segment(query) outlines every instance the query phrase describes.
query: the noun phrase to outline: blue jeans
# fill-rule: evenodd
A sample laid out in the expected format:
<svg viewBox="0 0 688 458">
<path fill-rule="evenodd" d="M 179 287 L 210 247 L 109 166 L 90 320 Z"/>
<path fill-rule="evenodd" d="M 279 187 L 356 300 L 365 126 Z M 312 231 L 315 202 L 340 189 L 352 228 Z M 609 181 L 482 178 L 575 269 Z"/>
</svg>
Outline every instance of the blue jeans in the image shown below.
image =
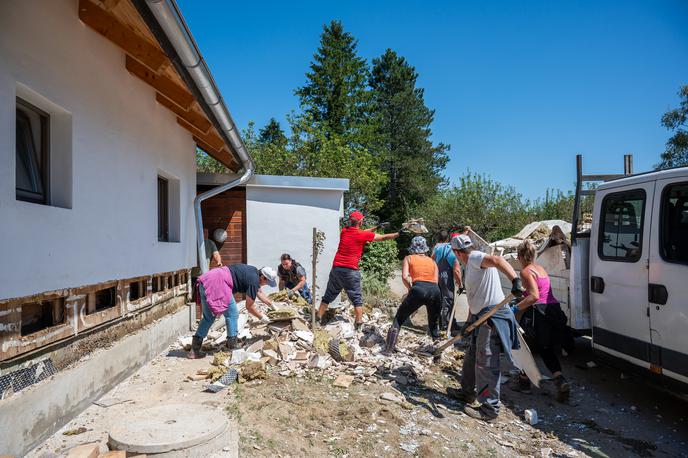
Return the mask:
<svg viewBox="0 0 688 458">
<path fill-rule="evenodd" d="M 306 303 L 312 304 L 311 292 L 309 288 L 308 283 L 306 282 L 303 287 L 298 290 L 298 293 L 308 302 Z M 289 282 L 285 282 L 285 287 L 291 289 L 295 287 L 296 283 Z"/>
<path fill-rule="evenodd" d="M 205 338 L 216 318 L 210 309 L 207 303 L 205 290 L 203 285 L 199 283 L 199 290 L 202 306 L 202 318 L 198 326 L 195 336 Z M 228 308 L 223 314 L 226 322 L 227 334 L 228 337 L 236 337 L 238 333 L 238 318 L 239 314 L 236 302 L 232 295 Z"/>
</svg>

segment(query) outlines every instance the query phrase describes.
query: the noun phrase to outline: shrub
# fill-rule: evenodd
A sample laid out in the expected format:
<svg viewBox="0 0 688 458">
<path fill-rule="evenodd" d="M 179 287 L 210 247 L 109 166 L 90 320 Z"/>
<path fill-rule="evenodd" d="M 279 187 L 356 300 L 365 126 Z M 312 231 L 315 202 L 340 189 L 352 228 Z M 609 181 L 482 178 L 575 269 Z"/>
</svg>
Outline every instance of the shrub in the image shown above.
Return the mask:
<svg viewBox="0 0 688 458">
<path fill-rule="evenodd" d="M 362 288 L 365 295 L 374 295 L 376 296 L 385 295 L 389 292 L 388 282 L 392 277 L 396 268 L 398 267 L 397 252 L 397 246 L 394 240 L 387 240 L 387 241 L 368 243 L 361 259 L 360 266 L 362 277 Z"/>
</svg>

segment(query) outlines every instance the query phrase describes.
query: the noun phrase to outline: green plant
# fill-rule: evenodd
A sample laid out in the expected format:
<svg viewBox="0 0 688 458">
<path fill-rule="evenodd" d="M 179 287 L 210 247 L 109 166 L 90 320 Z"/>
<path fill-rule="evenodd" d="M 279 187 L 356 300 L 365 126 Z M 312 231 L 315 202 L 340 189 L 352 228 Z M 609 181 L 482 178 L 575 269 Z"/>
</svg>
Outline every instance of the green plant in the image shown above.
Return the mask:
<svg viewBox="0 0 688 458">
<path fill-rule="evenodd" d="M 362 275 L 362 289 L 365 295 L 371 295 L 380 296 L 385 295 L 389 292 L 388 282 L 393 275 L 395 270 L 398 266 L 397 253 L 397 244 L 393 239 L 380 242 L 368 243 L 360 262 L 360 267 Z"/>
</svg>

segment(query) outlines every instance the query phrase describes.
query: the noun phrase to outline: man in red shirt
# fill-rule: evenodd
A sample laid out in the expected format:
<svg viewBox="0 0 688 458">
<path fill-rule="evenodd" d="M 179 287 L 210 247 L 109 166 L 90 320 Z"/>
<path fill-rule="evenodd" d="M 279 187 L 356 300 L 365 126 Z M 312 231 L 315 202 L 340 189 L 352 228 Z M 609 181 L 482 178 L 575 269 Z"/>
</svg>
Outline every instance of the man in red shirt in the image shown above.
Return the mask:
<svg viewBox="0 0 688 458">
<path fill-rule="evenodd" d="M 362 324 L 363 302 L 359 264 L 366 243 L 394 239 L 399 236 L 399 232 L 388 234 L 377 234 L 373 232 L 377 227 L 373 227 L 365 230 L 361 229 L 364 216 L 360 211 L 353 211 L 349 217 L 349 225 L 341 231 L 338 249 L 333 262 L 333 267 L 330 273 L 325 294 L 322 298 L 318 314 L 321 324 L 325 324 L 325 314 L 330 304 L 340 293 L 343 288 L 353 304 L 356 318 L 355 324 L 358 329 Z"/>
</svg>

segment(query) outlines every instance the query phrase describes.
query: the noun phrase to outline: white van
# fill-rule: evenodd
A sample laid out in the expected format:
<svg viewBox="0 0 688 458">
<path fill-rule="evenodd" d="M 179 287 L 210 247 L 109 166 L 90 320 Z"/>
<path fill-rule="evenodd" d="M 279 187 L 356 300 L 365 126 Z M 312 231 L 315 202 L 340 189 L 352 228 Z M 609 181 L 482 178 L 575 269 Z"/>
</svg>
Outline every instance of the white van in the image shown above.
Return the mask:
<svg viewBox="0 0 688 458">
<path fill-rule="evenodd" d="M 688 391 L 688 167 L 628 176 L 603 183 L 595 191 L 592 226 L 589 232 L 576 234 L 572 239 L 572 249 L 569 292 L 571 322 L 578 328 L 588 325 L 591 330 L 593 350 L 597 356 L 643 369 L 682 391 Z"/>
</svg>

